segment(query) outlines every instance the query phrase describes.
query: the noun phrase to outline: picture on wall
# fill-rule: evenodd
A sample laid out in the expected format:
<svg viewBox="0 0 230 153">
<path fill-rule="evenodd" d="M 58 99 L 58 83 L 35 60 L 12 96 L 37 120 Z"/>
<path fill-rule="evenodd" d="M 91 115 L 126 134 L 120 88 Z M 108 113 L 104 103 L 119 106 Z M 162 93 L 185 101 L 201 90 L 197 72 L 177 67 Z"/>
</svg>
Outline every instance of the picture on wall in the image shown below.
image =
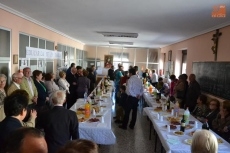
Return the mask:
<svg viewBox="0 0 230 153">
<path fill-rule="evenodd" d="M 171 49 L 168 53 L 168 61 L 171 61 L 172 59 L 172 51 Z"/>
<path fill-rule="evenodd" d="M 107 68 L 111 68 L 111 67 L 113 64 L 113 55 L 104 55 L 104 67 Z"/>
<path fill-rule="evenodd" d="M 25 67 L 29 65 L 27 65 L 27 60 L 28 59 L 25 58 L 21 59 L 20 67 L 21 65 L 21 67 Z"/>
</svg>

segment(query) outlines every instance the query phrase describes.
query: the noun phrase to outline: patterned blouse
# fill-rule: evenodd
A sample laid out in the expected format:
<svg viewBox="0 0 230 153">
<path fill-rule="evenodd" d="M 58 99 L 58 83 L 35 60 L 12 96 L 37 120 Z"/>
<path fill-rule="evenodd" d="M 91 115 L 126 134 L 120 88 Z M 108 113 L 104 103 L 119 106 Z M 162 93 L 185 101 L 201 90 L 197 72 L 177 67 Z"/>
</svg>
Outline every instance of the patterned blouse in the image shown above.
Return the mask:
<svg viewBox="0 0 230 153">
<path fill-rule="evenodd" d="M 198 106 L 200 105 L 196 105 L 196 106 L 192 113 L 195 117 L 201 117 L 205 115 L 206 114 L 208 109 L 207 110 L 207 106 L 203 104 L 204 105 Z"/>
<path fill-rule="evenodd" d="M 5 90 L 4 93 L 1 89 L 0 92 L 0 105 L 3 105 L 4 97 L 5 99 L 6 95 Z"/>
</svg>

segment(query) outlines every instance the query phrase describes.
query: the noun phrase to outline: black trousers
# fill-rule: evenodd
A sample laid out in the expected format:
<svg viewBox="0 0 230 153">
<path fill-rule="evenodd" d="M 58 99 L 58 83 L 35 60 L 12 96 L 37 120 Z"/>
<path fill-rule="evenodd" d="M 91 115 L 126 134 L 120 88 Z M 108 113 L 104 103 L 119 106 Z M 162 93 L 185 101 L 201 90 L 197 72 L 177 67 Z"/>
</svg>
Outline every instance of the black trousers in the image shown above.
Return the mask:
<svg viewBox="0 0 230 153">
<path fill-rule="evenodd" d="M 129 125 L 129 126 L 133 128 L 135 125 L 137 116 L 137 112 L 138 102 L 140 100 L 135 97 L 129 96 L 128 97 L 126 101 L 124 107 L 123 105 L 125 113 L 122 125 L 123 127 L 127 127 L 129 120 L 129 116 L 132 109 L 132 116 L 131 121 Z"/>
</svg>

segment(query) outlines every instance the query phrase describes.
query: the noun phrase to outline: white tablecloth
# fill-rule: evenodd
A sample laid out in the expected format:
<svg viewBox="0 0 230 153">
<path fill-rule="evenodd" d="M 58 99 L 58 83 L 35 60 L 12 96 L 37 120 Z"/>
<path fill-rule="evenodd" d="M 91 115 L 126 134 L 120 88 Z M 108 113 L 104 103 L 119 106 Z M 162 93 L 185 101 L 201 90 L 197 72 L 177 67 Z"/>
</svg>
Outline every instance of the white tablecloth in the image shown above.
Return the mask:
<svg viewBox="0 0 230 153">
<path fill-rule="evenodd" d="M 146 107 L 145 106 L 144 111 L 147 115 L 153 124 L 153 126 L 156 132 L 157 133 L 162 144 L 167 153 L 190 153 L 190 145 L 188 145 L 184 142 L 186 139 L 190 139 L 192 138 L 189 134 L 190 132 L 195 130 L 194 128 L 189 130 L 185 130 L 185 134 L 182 136 L 175 136 L 173 132 L 181 130 L 180 129 L 180 124 L 179 127 L 178 125 L 176 130 L 172 130 L 169 132 L 167 132 L 167 129 L 163 126 L 171 124 L 166 120 L 166 115 L 170 116 L 170 114 L 165 112 L 164 114 L 165 114 L 164 120 L 162 121 L 157 120 L 156 116 L 157 112 L 153 111 L 153 107 Z M 226 142 L 226 141 L 222 139 L 224 142 L 224 143 L 219 145 L 218 153 L 229 153 L 230 151 L 230 144 Z M 177 144 L 171 144 L 167 141 L 169 138 L 172 139 L 178 139 Z M 195 121 L 196 119 L 192 116 L 190 114 L 190 119 L 191 121 Z M 198 124 L 198 129 L 201 129 L 202 124 L 199 121 Z M 221 138 L 219 136 L 214 133 L 215 134 L 217 138 Z"/>
<path fill-rule="evenodd" d="M 113 104 L 111 98 L 111 93 L 112 87 L 111 89 L 108 93 L 103 95 L 103 96 L 107 96 L 107 102 L 101 102 L 101 105 L 107 107 L 103 108 L 103 112 L 99 114 L 104 116 L 104 123 L 98 122 L 92 122 L 94 123 L 87 122 L 79 123 L 79 130 L 80 138 L 91 140 L 98 144 L 108 145 L 117 143 L 116 142 L 116 138 L 111 128 L 111 124 L 112 106 Z M 77 102 L 69 109 L 75 111 L 84 104 L 84 99 L 78 99 Z"/>
</svg>

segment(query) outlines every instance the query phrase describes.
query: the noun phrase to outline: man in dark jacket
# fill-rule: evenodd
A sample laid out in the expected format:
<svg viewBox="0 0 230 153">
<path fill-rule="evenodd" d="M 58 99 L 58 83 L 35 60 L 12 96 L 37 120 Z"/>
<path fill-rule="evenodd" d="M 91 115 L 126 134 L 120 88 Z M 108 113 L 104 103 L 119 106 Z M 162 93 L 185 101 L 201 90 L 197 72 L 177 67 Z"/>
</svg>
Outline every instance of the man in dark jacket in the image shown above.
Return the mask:
<svg viewBox="0 0 230 153">
<path fill-rule="evenodd" d="M 38 116 L 37 123 L 37 127 L 40 129 L 44 129 L 45 134 L 45 138 L 48 146 L 48 152 L 51 153 L 56 153 L 57 150 L 63 146 L 70 140 L 74 140 L 79 138 L 79 131 L 78 126 L 79 128 L 78 120 L 75 112 L 72 111 L 64 108 L 63 104 L 65 101 L 66 96 L 65 91 L 58 90 L 53 93 L 52 100 L 54 104 L 54 105 L 53 109 L 46 112 L 39 117 Z"/>
<path fill-rule="evenodd" d="M 112 67 L 108 70 L 108 75 L 110 78 L 110 80 L 114 80 L 114 66 L 110 66 Z"/>
<path fill-rule="evenodd" d="M 185 107 L 189 107 L 189 111 L 192 112 L 194 109 L 196 105 L 198 97 L 201 93 L 200 89 L 200 85 L 199 84 L 196 80 L 196 78 L 195 74 L 190 74 L 189 79 L 190 82 L 187 90 L 186 98 L 186 102 Z"/>
<path fill-rule="evenodd" d="M 27 108 L 29 100 L 30 99 L 26 96 L 21 94 L 17 94 L 18 89 L 17 91 L 12 92 L 12 94 L 5 98 L 4 103 L 4 108 L 5 114 L 6 116 L 2 122 L 0 122 L 0 151 L 1 153 L 3 150 L 3 145 L 5 142 L 5 141 L 10 134 L 12 132 L 22 127 L 22 121 L 25 117 L 27 112 Z"/>
</svg>

